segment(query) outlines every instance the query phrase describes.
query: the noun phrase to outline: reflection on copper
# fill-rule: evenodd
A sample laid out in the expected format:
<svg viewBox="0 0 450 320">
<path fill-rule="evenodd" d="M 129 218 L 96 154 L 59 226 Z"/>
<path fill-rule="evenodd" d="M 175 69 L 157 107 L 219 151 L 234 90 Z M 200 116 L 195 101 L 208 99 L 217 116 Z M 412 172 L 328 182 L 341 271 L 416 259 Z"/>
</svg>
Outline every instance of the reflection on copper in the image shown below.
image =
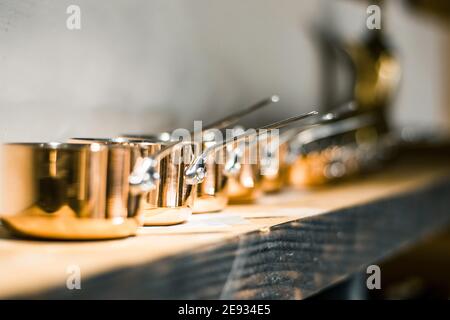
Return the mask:
<svg viewBox="0 0 450 320">
<path fill-rule="evenodd" d="M 109 147 L 104 146 L 93 149 L 87 144 L 8 144 L 1 147 L 2 162 L 7 164 L 1 168 L 1 190 L 8 188 L 19 196 L 1 201 L 0 212 L 3 224 L 16 233 L 34 237 L 54 239 L 105 239 L 118 238 L 134 235 L 139 225 L 142 212 L 141 196 L 128 194 L 128 182 L 123 179 L 130 171 L 125 163 L 129 158 L 130 150 L 119 146 Z M 10 161 L 20 155 L 20 162 L 13 165 Z M 18 179 L 25 179 L 26 185 L 17 183 Z"/>
</svg>

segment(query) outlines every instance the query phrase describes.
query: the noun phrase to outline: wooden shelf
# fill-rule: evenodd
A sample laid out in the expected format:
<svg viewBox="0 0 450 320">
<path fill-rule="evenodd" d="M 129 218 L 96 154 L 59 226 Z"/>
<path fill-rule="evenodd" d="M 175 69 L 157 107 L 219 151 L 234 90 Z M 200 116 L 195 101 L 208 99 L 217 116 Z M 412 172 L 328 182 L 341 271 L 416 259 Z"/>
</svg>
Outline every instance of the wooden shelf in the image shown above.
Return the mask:
<svg viewBox="0 0 450 320">
<path fill-rule="evenodd" d="M 121 240 L 93 242 L 66 242 L 34 241 L 14 238 L 0 227 L 0 297 L 41 298 L 162 298 L 236 298 L 240 299 L 267 298 L 291 299 L 308 297 L 365 266 L 392 254 L 406 245 L 416 242 L 450 223 L 449 197 L 450 193 L 450 156 L 407 156 L 399 159 L 380 172 L 367 175 L 332 186 L 309 191 L 289 190 L 279 194 L 267 196 L 254 205 L 229 206 L 223 213 L 195 215 L 191 221 L 183 225 L 170 227 L 142 228 L 138 236 Z M 67 266 L 76 265 L 81 269 L 81 290 L 66 290 Z"/>
</svg>

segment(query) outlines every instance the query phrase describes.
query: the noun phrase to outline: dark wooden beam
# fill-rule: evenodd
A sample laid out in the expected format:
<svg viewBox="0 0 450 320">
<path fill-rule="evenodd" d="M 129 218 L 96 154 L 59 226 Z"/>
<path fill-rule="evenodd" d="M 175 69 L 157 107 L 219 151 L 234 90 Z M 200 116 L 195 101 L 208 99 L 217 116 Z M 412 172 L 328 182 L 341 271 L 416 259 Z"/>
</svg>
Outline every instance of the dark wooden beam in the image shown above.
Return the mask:
<svg viewBox="0 0 450 320">
<path fill-rule="evenodd" d="M 278 225 L 266 230 L 253 232 L 230 239 L 219 244 L 198 249 L 154 262 L 141 264 L 131 268 L 123 268 L 95 276 L 83 282 L 83 288 L 79 291 L 70 291 L 64 288 L 48 290 L 35 295 L 19 296 L 30 298 L 68 298 L 101 299 L 105 298 L 156 299 L 297 299 L 306 298 L 364 268 L 368 264 L 379 262 L 401 249 L 420 240 L 450 223 L 449 197 L 450 193 L 450 181 L 444 180 L 416 191 L 376 201 Z"/>
</svg>

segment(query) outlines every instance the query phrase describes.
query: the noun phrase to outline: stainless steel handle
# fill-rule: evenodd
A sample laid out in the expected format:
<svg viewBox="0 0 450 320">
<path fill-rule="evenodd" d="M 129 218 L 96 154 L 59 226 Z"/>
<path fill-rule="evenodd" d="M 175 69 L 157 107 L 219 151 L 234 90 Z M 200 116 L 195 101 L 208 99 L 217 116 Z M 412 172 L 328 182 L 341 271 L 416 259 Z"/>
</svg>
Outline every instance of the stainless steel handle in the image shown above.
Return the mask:
<svg viewBox="0 0 450 320">
<path fill-rule="evenodd" d="M 267 132 L 266 130 L 282 128 L 292 123 L 317 114 L 316 110 L 308 113 L 286 119 L 258 128 L 259 132 L 248 132 L 214 145 L 204 150 L 202 154 L 195 158 L 186 169 L 184 173 L 188 184 L 194 184 L 201 183 L 204 179 L 206 175 L 206 168 L 205 163 L 207 158 L 211 153 L 215 152 L 232 143 L 238 142 L 250 136 L 258 136 L 263 133 Z M 161 150 L 149 157 L 143 158 L 138 160 L 135 165 L 132 172 L 129 177 L 129 183 L 132 188 L 138 187 L 140 192 L 152 190 L 156 185 L 156 181 L 160 179 L 159 174 L 156 169 L 158 163 L 161 159 L 170 154 L 173 148 L 177 146 L 192 144 L 192 141 L 177 141 L 171 143 Z"/>
<path fill-rule="evenodd" d="M 175 147 L 179 147 L 185 145 L 191 145 L 194 143 L 191 141 L 175 141 L 177 142 L 172 142 L 167 145 L 162 149 L 151 155 L 152 156 L 137 159 L 137 160 L 129 177 L 129 181 L 130 187 L 132 192 L 146 192 L 151 190 L 156 187 L 156 183 L 160 178 L 159 174 L 156 169 L 157 166 L 160 160 L 169 155 Z"/>
<path fill-rule="evenodd" d="M 312 142 L 317 140 L 322 139 L 358 129 L 375 123 L 376 122 L 376 118 L 374 114 L 364 114 L 357 116 L 351 117 L 341 120 L 327 124 L 323 124 L 314 128 L 309 129 L 301 132 L 297 135 L 295 140 L 291 144 L 291 148 L 296 149 L 300 148 L 301 146 Z"/>
<path fill-rule="evenodd" d="M 232 143 L 239 142 L 239 141 L 251 136 L 258 136 L 262 134 L 268 132 L 265 130 L 278 129 L 287 126 L 295 122 L 318 114 L 315 110 L 304 114 L 286 119 L 261 127 L 257 129 L 259 132 L 256 131 L 252 132 L 247 132 L 222 142 L 214 145 L 208 148 L 200 155 L 186 168 L 185 173 L 187 183 L 192 184 L 196 184 L 202 182 L 206 175 L 206 168 L 205 163 L 207 158 L 210 154 L 219 150 Z"/>
<path fill-rule="evenodd" d="M 225 117 L 208 125 L 203 128 L 203 132 L 212 129 L 223 129 L 239 121 L 243 117 L 270 104 L 279 102 L 280 98 L 276 94 L 266 98 L 250 106 Z"/>
<path fill-rule="evenodd" d="M 334 110 L 320 116 L 317 121 L 304 126 L 287 131 L 280 137 L 280 144 L 292 141 L 295 138 L 303 131 L 316 127 L 332 123 L 354 116 L 357 109 L 356 104 L 352 101 L 342 105 Z"/>
</svg>

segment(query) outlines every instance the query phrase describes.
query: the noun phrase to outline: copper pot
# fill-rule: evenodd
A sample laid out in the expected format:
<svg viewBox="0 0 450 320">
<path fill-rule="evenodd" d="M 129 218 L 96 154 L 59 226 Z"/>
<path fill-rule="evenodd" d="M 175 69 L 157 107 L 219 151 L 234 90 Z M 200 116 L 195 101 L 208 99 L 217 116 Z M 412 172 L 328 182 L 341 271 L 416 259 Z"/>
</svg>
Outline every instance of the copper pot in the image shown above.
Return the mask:
<svg viewBox="0 0 450 320">
<path fill-rule="evenodd" d="M 228 196 L 230 203 L 235 204 L 247 203 L 252 202 L 263 194 L 261 187 L 262 177 L 260 173 L 261 168 L 261 164 L 259 156 L 261 146 L 257 137 L 252 137 L 251 141 L 242 141 L 235 147 L 228 151 L 233 155 L 236 169 L 232 170 L 228 170 L 229 182 Z M 245 130 L 241 127 L 235 127 L 233 135 L 242 135 Z M 229 164 L 228 167 L 232 167 Z"/>
<path fill-rule="evenodd" d="M 280 155 L 283 155 L 280 151 L 279 137 L 268 135 L 262 130 L 262 134 L 249 136 L 253 140 L 246 141 L 242 141 L 235 147 L 230 150 L 232 163 L 226 166 L 229 179 L 228 195 L 230 203 L 239 204 L 253 202 L 262 195 L 265 186 L 268 192 L 270 182 L 274 182 L 276 188 L 280 188 L 283 183 L 282 171 L 285 170 L 284 160 L 280 162 Z M 302 120 L 318 113 L 314 111 L 300 116 L 284 120 L 261 128 L 261 129 L 280 129 L 296 121 Z M 234 134 L 241 137 L 245 131 L 241 128 L 236 128 Z M 264 181 L 266 175 L 269 177 Z M 280 164 L 284 167 L 281 170 Z M 272 190 L 275 191 L 272 184 Z"/>
<path fill-rule="evenodd" d="M 183 174 L 183 185 L 177 185 L 177 190 L 167 191 L 162 195 L 168 198 L 172 198 L 181 196 L 178 190 L 183 190 L 190 187 L 195 195 L 195 186 L 203 182 L 208 175 L 209 163 L 210 157 L 228 146 L 233 145 L 247 138 L 258 136 L 263 132 L 268 132 L 266 130 L 280 128 L 316 113 L 314 112 L 287 119 L 259 128 L 260 132 L 255 131 L 251 132 L 246 132 L 242 134 L 212 145 L 207 148 L 188 163 L 185 158 L 182 159 L 185 166 Z M 188 144 L 191 142 L 172 142 L 170 146 L 163 149 L 148 157 L 143 158 L 137 161 L 129 180 L 132 186 L 140 192 L 144 190 L 154 189 L 158 181 L 166 175 L 158 169 L 159 162 L 168 155 L 172 149 L 183 144 Z M 237 158 L 233 158 L 225 164 L 225 169 L 229 172 L 240 171 L 240 163 L 233 161 Z M 170 208 L 157 208 L 161 213 L 170 212 L 170 209 L 177 209 L 180 205 Z"/>
<path fill-rule="evenodd" d="M 106 146 L 98 144 L 24 143 L 2 145 L 1 150 L 1 191 L 0 212 L 3 224 L 16 233 L 32 237 L 54 239 L 109 239 L 126 237 L 134 234 L 141 223 L 143 193 L 130 193 L 128 178 L 133 160 L 132 149 L 120 146 Z"/>
<path fill-rule="evenodd" d="M 137 164 L 136 168 L 145 164 L 145 159 L 153 161 L 152 173 L 156 178 L 151 180 L 152 184 L 142 184 L 141 188 L 133 188 L 139 192 L 144 193 L 143 213 L 142 217 L 144 226 L 161 226 L 178 224 L 187 221 L 192 213 L 192 208 L 195 196 L 196 185 L 188 185 L 185 180 L 184 170 L 191 161 L 196 144 L 193 142 L 177 142 L 163 141 L 157 136 L 145 139 L 137 138 L 114 138 L 110 139 L 86 138 L 72 138 L 70 142 L 87 143 L 98 143 L 108 145 L 118 145 L 129 148 L 134 151 L 135 157 Z M 132 174 L 136 175 L 136 171 Z"/>
<path fill-rule="evenodd" d="M 288 175 L 288 180 L 291 185 L 298 187 L 312 186 L 324 184 L 339 179 L 353 175 L 374 165 L 384 153 L 389 142 L 389 137 L 378 129 L 379 119 L 376 113 L 366 112 L 356 114 L 342 118 L 337 117 L 329 121 L 324 118 L 319 125 L 313 126 L 298 133 L 289 143 L 289 154 L 287 158 L 290 165 Z"/>
<path fill-rule="evenodd" d="M 261 174 L 261 188 L 264 193 L 275 193 L 280 191 L 286 186 L 287 176 L 289 168 L 289 165 L 286 158 L 288 151 L 288 143 L 280 141 L 277 145 L 272 145 L 269 143 L 263 147 L 262 154 L 262 160 L 263 170 L 264 174 Z"/>
<path fill-rule="evenodd" d="M 205 162 L 206 169 L 208 173 L 206 177 L 197 186 L 196 198 L 193 205 L 193 213 L 204 213 L 221 211 L 225 208 L 228 202 L 228 178 L 225 169 L 224 160 L 226 156 L 226 151 L 223 147 L 216 152 L 210 153 Z M 213 147 L 216 143 L 215 141 L 209 141 L 207 140 L 202 143 L 203 150 Z M 209 137 L 205 134 L 204 134 L 204 139 Z"/>
<path fill-rule="evenodd" d="M 211 151 L 205 160 L 205 164 L 208 175 L 200 182 L 196 188 L 195 200 L 191 206 L 193 213 L 203 213 L 220 211 L 224 209 L 228 202 L 228 193 L 229 183 L 225 168 L 224 161 L 227 151 L 219 147 L 215 152 Z M 200 133 L 202 140 L 202 150 L 208 150 L 216 144 L 214 137 L 214 133 L 226 128 L 239 121 L 243 117 L 271 104 L 279 102 L 279 96 L 273 95 L 263 99 L 252 105 L 227 116 L 204 127 Z M 170 141 L 171 134 L 167 132 L 155 135 L 124 135 L 124 138 L 128 138 L 143 139 L 147 140 L 162 139 L 162 141 Z M 195 135 L 195 132 L 191 132 L 191 135 Z"/>
</svg>

